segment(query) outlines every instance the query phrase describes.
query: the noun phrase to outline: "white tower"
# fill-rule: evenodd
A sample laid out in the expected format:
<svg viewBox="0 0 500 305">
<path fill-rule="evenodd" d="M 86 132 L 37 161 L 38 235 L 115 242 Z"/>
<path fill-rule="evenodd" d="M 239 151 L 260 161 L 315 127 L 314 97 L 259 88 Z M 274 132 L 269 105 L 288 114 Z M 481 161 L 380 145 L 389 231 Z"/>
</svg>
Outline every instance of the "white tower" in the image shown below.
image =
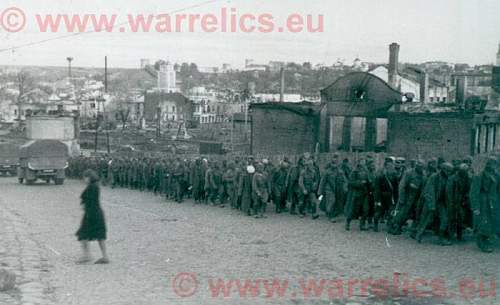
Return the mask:
<svg viewBox="0 0 500 305">
<path fill-rule="evenodd" d="M 174 69 L 174 66 L 169 62 L 166 63 L 161 65 L 159 70 L 158 73 L 158 89 L 162 91 L 171 92 L 175 92 L 177 91 L 176 86 L 176 73 Z"/>
</svg>

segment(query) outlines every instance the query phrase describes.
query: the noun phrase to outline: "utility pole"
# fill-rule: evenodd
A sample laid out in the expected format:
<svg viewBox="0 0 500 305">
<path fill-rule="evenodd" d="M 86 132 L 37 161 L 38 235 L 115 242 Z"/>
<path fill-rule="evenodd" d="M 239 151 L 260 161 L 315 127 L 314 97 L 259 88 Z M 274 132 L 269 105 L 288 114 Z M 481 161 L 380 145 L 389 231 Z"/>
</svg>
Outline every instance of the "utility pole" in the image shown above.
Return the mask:
<svg viewBox="0 0 500 305">
<path fill-rule="evenodd" d="M 157 118 L 156 135 L 158 139 L 159 139 L 161 135 L 160 125 L 161 123 L 161 108 L 158 104 L 156 111 L 157 109 Z"/>
<path fill-rule="evenodd" d="M 231 136 L 231 152 L 235 153 L 234 152 L 234 141 L 233 137 L 234 131 L 234 112 L 232 112 L 231 119 L 231 134 L 230 132 Z"/>
<path fill-rule="evenodd" d="M 108 155 L 110 152 L 110 145 L 109 132 L 107 124 L 105 106 L 105 100 L 103 103 L 103 111 L 104 121 L 106 133 L 106 139 L 107 149 Z M 104 79 L 104 88 L 105 96 L 107 95 L 108 89 L 108 67 L 107 56 L 105 56 L 105 69 L 104 74 L 105 72 Z"/>
<path fill-rule="evenodd" d="M 99 120 L 99 115 L 100 117 L 98 103 L 96 98 L 94 98 L 94 102 L 97 109 L 96 121 L 95 132 L 95 152 L 97 152 L 98 142 L 98 138 Z"/>
</svg>

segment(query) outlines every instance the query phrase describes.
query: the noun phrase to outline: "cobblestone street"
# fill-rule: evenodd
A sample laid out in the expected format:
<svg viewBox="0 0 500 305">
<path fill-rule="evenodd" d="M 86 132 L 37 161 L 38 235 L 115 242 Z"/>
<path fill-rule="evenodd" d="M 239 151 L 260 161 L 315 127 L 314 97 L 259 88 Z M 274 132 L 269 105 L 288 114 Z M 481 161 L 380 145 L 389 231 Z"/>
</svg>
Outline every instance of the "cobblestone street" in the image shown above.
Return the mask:
<svg viewBox="0 0 500 305">
<path fill-rule="evenodd" d="M 148 193 L 103 187 L 101 197 L 108 224 L 108 249 L 111 261 L 109 265 L 76 265 L 81 250 L 74 233 L 78 228 L 82 212 L 79 203 L 79 196 L 84 187 L 82 182 L 69 180 L 62 186 L 39 184 L 33 186 L 19 185 L 14 178 L 1 178 L 0 183 L 0 266 L 17 274 L 17 290 L 0 294 L 0 304 L 128 305 L 193 304 L 484 304 L 499 304 L 496 297 L 480 297 L 480 292 L 491 294 L 499 292 L 490 289 L 490 281 L 499 277 L 500 246 L 493 254 L 480 253 L 473 242 L 445 247 L 438 246 L 430 236 L 420 245 L 407 236 L 388 236 L 384 233 L 359 232 L 356 226 L 349 232 L 344 231 L 342 223 L 331 224 L 323 217 L 315 221 L 308 218 L 300 219 L 287 214 L 275 215 L 269 207 L 266 219 L 256 219 L 244 216 L 235 210 L 193 205 L 191 200 L 179 205 Z M 360 284 L 363 280 L 384 278 L 393 281 L 394 273 L 408 274 L 410 284 L 419 278 L 429 282 L 441 277 L 447 289 L 447 296 L 441 299 L 416 298 L 410 285 L 410 297 L 377 298 L 373 291 L 365 298 Z M 332 296 L 327 286 L 318 296 L 312 287 L 309 297 L 303 288 L 313 281 L 318 283 L 335 279 L 359 282 L 350 297 L 346 285 L 342 296 Z M 269 295 L 269 281 L 288 282 L 288 288 L 281 294 Z M 247 279 L 259 288 L 242 294 L 241 289 Z M 464 298 L 464 287 L 459 284 L 469 278 L 475 288 L 465 289 L 471 299 Z M 230 293 L 216 290 L 217 283 L 233 284 Z M 96 260 L 99 254 L 97 243 L 92 243 L 92 251 Z M 432 287 L 420 285 L 418 291 L 430 291 Z"/>
</svg>

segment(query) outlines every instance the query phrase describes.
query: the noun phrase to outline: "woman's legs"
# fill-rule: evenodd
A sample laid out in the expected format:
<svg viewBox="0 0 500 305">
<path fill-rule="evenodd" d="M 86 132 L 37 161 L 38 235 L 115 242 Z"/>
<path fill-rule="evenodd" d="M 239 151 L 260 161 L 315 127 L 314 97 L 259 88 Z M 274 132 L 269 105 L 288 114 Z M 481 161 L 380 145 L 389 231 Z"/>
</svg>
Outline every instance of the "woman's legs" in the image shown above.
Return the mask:
<svg viewBox="0 0 500 305">
<path fill-rule="evenodd" d="M 89 249 L 89 245 L 88 241 L 81 241 L 82 253 L 82 257 L 76 262 L 79 263 L 85 263 L 90 261 L 91 259 L 90 251 Z"/>
<path fill-rule="evenodd" d="M 106 244 L 105 245 L 105 240 L 100 240 L 98 241 L 100 249 L 102 254 L 102 258 L 97 261 L 96 260 L 96 264 L 105 264 L 109 263 L 109 259 L 107 255 Z"/>
</svg>

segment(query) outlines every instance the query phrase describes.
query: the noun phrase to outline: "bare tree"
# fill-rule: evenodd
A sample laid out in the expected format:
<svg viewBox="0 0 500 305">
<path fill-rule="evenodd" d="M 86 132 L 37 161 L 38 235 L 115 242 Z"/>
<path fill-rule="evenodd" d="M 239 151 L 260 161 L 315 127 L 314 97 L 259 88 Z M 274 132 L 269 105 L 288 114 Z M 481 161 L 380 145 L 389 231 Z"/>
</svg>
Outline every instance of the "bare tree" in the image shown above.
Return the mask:
<svg viewBox="0 0 500 305">
<path fill-rule="evenodd" d="M 22 103 L 27 96 L 34 88 L 34 81 L 29 72 L 23 70 L 19 72 L 16 76 L 17 87 L 19 92 L 16 101 L 17 99 L 18 111 L 18 120 L 22 119 L 21 118 L 21 113 Z"/>
</svg>

